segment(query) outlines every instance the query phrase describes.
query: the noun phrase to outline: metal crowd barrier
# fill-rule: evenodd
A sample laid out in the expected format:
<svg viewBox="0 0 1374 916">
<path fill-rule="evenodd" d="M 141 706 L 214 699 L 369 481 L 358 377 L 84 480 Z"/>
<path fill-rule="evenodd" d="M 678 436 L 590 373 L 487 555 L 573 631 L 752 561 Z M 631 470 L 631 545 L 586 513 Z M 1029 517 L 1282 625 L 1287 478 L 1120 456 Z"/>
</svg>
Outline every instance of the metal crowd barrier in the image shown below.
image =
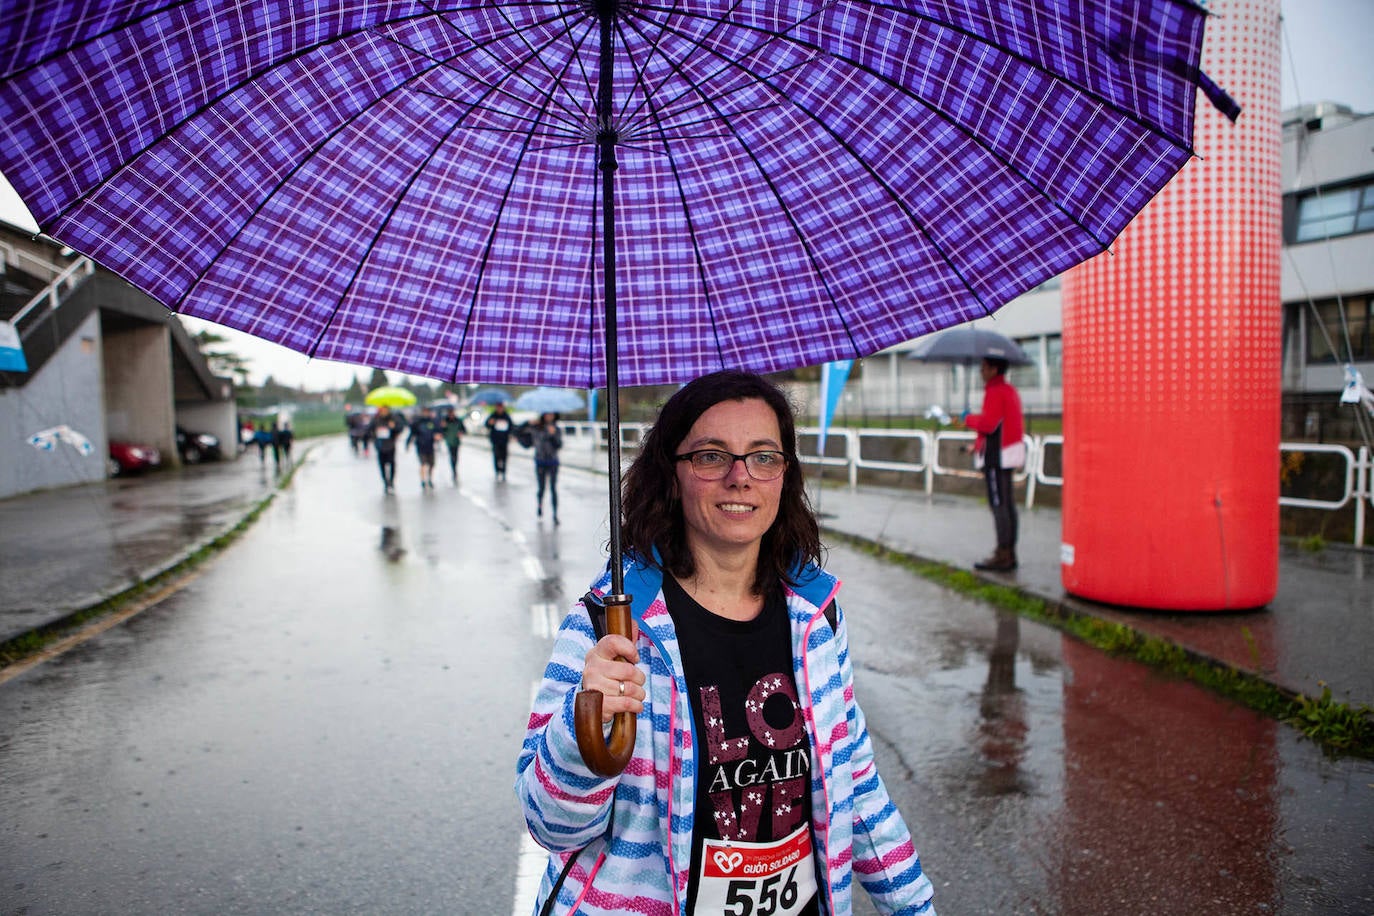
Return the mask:
<svg viewBox="0 0 1374 916">
<path fill-rule="evenodd" d="M 889 471 L 920 476 L 926 494 L 934 493 L 936 477 L 981 479 L 981 472 L 973 468 L 971 455 L 957 466 L 940 461 L 942 443 L 973 444 L 975 433 L 964 430 L 903 430 L 872 428 L 831 428 L 827 433 L 827 442 L 843 442 L 842 455 L 815 455 L 820 433 L 819 427 L 798 427 L 801 460 L 805 465 L 843 468 L 849 488 L 856 488 L 861 470 Z M 1279 444 L 1282 452 L 1334 454 L 1345 462 L 1344 481 L 1341 492 L 1326 500 L 1280 496 L 1280 505 L 1338 512 L 1354 501 L 1355 519 L 1353 544 L 1363 545 L 1367 513 L 1374 508 L 1374 455 L 1368 447 L 1360 447 L 1358 453 L 1343 445 L 1287 442 Z M 1063 487 L 1064 477 L 1046 472 L 1046 455 L 1062 451 L 1064 440 L 1062 434 L 1026 436 L 1027 465 L 1014 476 L 1016 481 L 1025 483 L 1025 506 L 1032 509 L 1039 486 Z M 606 448 L 606 424 L 564 421 L 565 456 L 581 441 L 588 450 L 592 467 Z M 919 458 L 907 461 L 865 456 L 864 446 L 882 439 L 911 440 Z M 648 428 L 646 424 L 622 423 L 620 435 L 622 453 L 632 453 Z"/>
</svg>

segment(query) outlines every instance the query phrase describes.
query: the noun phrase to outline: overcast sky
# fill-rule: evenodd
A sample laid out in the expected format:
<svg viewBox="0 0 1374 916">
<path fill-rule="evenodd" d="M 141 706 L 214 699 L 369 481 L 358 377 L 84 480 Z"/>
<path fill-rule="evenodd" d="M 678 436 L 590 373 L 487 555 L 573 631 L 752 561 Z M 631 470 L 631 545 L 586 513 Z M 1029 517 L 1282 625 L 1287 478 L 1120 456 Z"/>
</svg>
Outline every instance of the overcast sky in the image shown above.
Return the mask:
<svg viewBox="0 0 1374 916">
<path fill-rule="evenodd" d="M 1284 0 L 1282 102 L 1285 108 L 1296 104 L 1324 100 L 1341 102 L 1361 112 L 1374 112 L 1374 53 L 1370 52 L 1374 36 L 1374 0 Z M 348 385 L 356 372 L 366 382 L 371 369 L 308 359 L 304 355 L 228 329 L 217 329 L 231 340 L 230 347 L 250 361 L 250 380 L 260 383 L 267 374 L 291 385 L 320 389 Z M 36 225 L 11 188 L 0 175 L 0 220 L 36 231 Z M 183 321 L 193 331 L 210 325 L 188 317 Z"/>
</svg>

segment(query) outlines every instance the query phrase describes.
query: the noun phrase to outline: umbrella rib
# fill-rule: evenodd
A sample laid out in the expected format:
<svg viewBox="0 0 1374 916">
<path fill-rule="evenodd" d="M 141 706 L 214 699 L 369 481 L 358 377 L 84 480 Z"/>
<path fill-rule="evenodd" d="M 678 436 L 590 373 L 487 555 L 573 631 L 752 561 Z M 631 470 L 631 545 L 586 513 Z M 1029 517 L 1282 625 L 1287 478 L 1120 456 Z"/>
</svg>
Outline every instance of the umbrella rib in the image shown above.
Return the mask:
<svg viewBox="0 0 1374 916">
<path fill-rule="evenodd" d="M 571 115 L 575 125 L 577 118 L 585 118 L 586 112 L 582 110 L 578 99 L 565 84 L 562 77 L 545 66 L 545 72 L 553 79 L 555 86 L 567 97 L 566 101 L 571 105 L 559 104 L 559 109 Z M 533 46 L 527 41 L 522 28 L 515 25 L 508 17 L 500 4 L 496 4 L 495 9 L 502 19 L 511 29 L 514 36 L 530 50 L 534 50 Z M 573 22 L 567 22 L 564 31 L 564 35 L 571 35 Z M 540 88 L 528 80 L 523 80 L 533 91 L 540 92 Z M 573 19 L 573 14 L 570 10 L 558 18 L 569 20 Z M 554 93 L 546 93 L 545 96 L 550 104 L 555 104 Z M 580 61 L 580 44 L 571 56 Z M 499 57 L 492 55 L 499 64 L 503 64 Z M 589 17 L 585 15 L 578 21 L 586 21 Z M 451 27 L 463 33 L 458 27 L 450 23 Z"/>
<path fill-rule="evenodd" d="M 768 173 L 750 147 L 735 128 L 729 115 L 721 111 L 714 102 L 708 100 L 708 104 L 722 123 L 732 134 L 751 161 L 775 198 L 802 247 L 815 275 L 823 287 L 835 315 L 850 342 L 856 356 L 860 354 L 860 349 L 854 338 L 848 322 L 806 236 L 802 231 L 787 202 Z M 674 69 L 680 69 L 680 62 L 673 62 Z M 717 52 L 702 48 L 713 54 Z"/>
<path fill-rule="evenodd" d="M 464 118 L 478 106 L 474 103 L 454 121 L 439 139 L 427 157 L 415 166 L 412 173 L 392 202 L 384 218 L 380 221 L 367 246 L 358 259 L 348 282 L 338 296 L 327 320 L 321 328 L 307 354 L 312 359 L 340 313 L 344 302 L 356 284 L 378 243 L 390 225 L 393 217 L 404 201 L 415 182 L 452 135 L 460 129 Z M 495 90 L 488 88 L 488 94 Z"/>
<path fill-rule="evenodd" d="M 664 33 L 660 29 L 649 43 L 649 51 L 643 68 L 636 68 L 631 60 L 631 67 L 635 70 L 636 79 L 634 84 L 625 96 L 625 102 L 618 113 L 621 122 L 628 123 L 634 120 L 642 109 L 648 96 L 655 90 L 650 89 L 645 78 L 648 63 L 658 56 L 661 39 Z M 644 87 L 641 92 L 645 100 L 631 108 L 630 101 L 635 95 L 635 90 Z M 731 9 L 737 9 L 742 0 L 735 0 L 735 4 Z M 624 34 L 617 23 L 617 28 L 624 42 Z M 679 5 L 675 1 L 674 10 Z"/>
<path fill-rule="evenodd" d="M 452 21 L 442 12 L 435 10 L 435 17 L 468 42 L 470 47 L 463 50 L 475 50 L 484 52 L 504 69 L 508 63 L 489 50 L 489 45 L 497 43 L 497 36 L 483 42 L 478 42 L 460 26 Z M 521 67 L 531 60 L 539 60 L 539 53 L 525 38 L 523 31 L 531 26 L 519 27 L 512 23 L 498 7 L 502 19 L 511 30 L 510 35 L 519 39 L 532 54 L 521 61 Z M 585 113 L 577 108 L 577 100 L 568 92 L 569 101 L 573 102 L 573 108 L 558 104 L 557 109 L 567 116 L 564 120 L 572 130 L 577 130 L 579 119 L 585 117 Z M 574 17 L 575 13 L 564 11 L 558 15 L 537 21 L 534 25 L 542 26 L 562 20 L 566 21 Z M 517 78 L 536 93 L 543 91 L 516 69 Z M 480 84 L 491 86 L 498 85 L 466 71 L 462 71 L 464 76 Z M 524 98 L 504 90 L 499 90 L 501 94 L 523 104 Z M 414 53 L 429 57 L 422 52 L 402 44 Z M 572 30 L 569 25 L 562 34 L 567 34 Z M 552 96 L 548 95 L 549 102 L 553 101 Z M 433 10 L 432 4 L 425 5 Z"/>
<path fill-rule="evenodd" d="M 477 301 L 485 276 L 490 254 L 517 176 L 533 140 L 535 130 L 539 125 L 534 123 L 526 135 L 518 156 L 511 170 L 509 179 L 496 212 L 491 221 L 491 227 L 480 259 L 460 339 L 457 347 L 450 378 L 456 381 L 458 377 L 458 368 L 461 364 L 468 339 L 472 322 L 477 306 Z M 579 55 L 573 54 L 565 65 L 565 69 L 571 65 L 571 59 Z"/>
<path fill-rule="evenodd" d="M 721 366 L 725 367 L 724 346 L 720 338 L 719 325 L 716 319 L 716 306 L 714 302 L 703 257 L 701 253 L 697 232 L 688 204 L 688 199 L 682 184 L 681 176 L 671 147 L 665 134 L 659 129 L 658 134 L 678 192 L 697 268 L 697 272 L 708 311 L 711 316 L 711 330 L 716 343 L 716 350 Z M 658 109 L 651 94 L 646 90 L 642 104 L 650 109 L 651 115 L 657 124 Z M 629 62 L 631 67 L 639 74 L 632 57 Z M 622 44 L 626 44 L 623 37 L 622 32 Z"/>
<path fill-rule="evenodd" d="M 597 243 L 599 236 L 601 209 L 602 181 L 596 180 L 599 167 L 599 160 L 589 158 L 588 163 L 591 167 L 592 173 L 589 183 L 593 189 L 589 214 L 587 280 L 587 327 L 588 353 L 594 354 L 598 345 L 605 349 L 605 335 L 597 333 L 596 322 L 598 285 L 596 281 Z M 587 363 L 587 389 L 595 388 L 595 367 L 593 358 L 588 358 Z M 603 351 L 603 360 L 607 357 Z M 609 369 L 607 374 L 609 382 Z"/>
<path fill-rule="evenodd" d="M 191 295 L 204 279 L 207 273 L 219 259 L 237 240 L 277 192 L 294 178 L 297 173 L 303 169 L 314 155 L 340 133 L 366 112 L 364 108 L 339 125 L 318 143 L 311 152 L 311 156 L 304 156 L 281 178 L 268 194 L 254 207 L 252 212 L 206 263 L 172 307 L 175 312 Z M 384 98 L 405 89 L 408 84 L 437 68 L 440 64 L 420 71 L 382 96 Z M 318 339 L 311 349 L 312 354 L 319 344 Z"/>
<path fill-rule="evenodd" d="M 705 117 L 680 123 L 675 128 L 668 125 L 671 119 L 680 118 L 688 113 L 708 106 L 710 102 L 723 100 L 733 93 L 745 91 L 756 87 L 756 83 L 748 82 L 732 89 L 728 89 L 714 96 L 707 96 L 697 92 L 700 100 L 674 109 L 671 114 L 671 118 L 658 118 L 660 129 L 678 129 L 717 121 L 717 117 Z M 808 59 L 772 72 L 768 78 L 774 78 L 813 63 L 815 58 Z M 753 113 L 781 107 L 781 103 L 770 104 L 736 109 L 735 114 Z M 664 104 L 665 109 L 688 94 L 685 90 Z M 699 82 L 708 82 L 717 74 L 712 74 Z M 716 73 L 724 72 L 727 68 L 722 67 Z"/>
<path fill-rule="evenodd" d="M 418 72 L 383 95 L 383 98 L 440 66 L 452 65 L 427 56 L 393 39 L 377 30 L 378 25 L 392 25 L 425 18 L 432 14 L 401 17 L 379 24 L 351 30 L 334 37 L 330 41 L 310 46 L 278 60 L 272 60 L 268 66 L 245 77 L 207 101 L 169 127 L 151 141 L 143 145 L 136 155 L 102 178 L 75 198 L 63 209 L 62 214 L 75 210 L 124 172 L 145 152 L 155 147 L 174 133 L 233 94 L 274 69 L 316 52 L 327 46 L 348 40 L 360 34 L 369 33 L 384 41 L 388 41 L 419 55 L 435 61 L 436 66 Z M 116 29 L 112 29 L 77 43 L 51 55 L 21 72 L 25 72 L 73 48 L 88 44 L 113 33 Z M 132 21 L 139 21 L 184 4 L 175 4 L 169 7 L 151 12 Z M 52 222 L 40 227 L 45 233 L 52 226 Z M 199 282 L 199 275 L 191 288 Z M 330 133 L 331 139 L 338 131 Z M 184 301 L 184 294 L 177 302 Z"/>
<path fill-rule="evenodd" d="M 700 39 L 688 41 L 689 45 L 695 48 L 726 24 L 725 16 L 739 9 L 746 0 L 735 0 L 724 15 L 708 17 L 712 25 Z M 656 51 L 662 37 L 668 30 L 664 28 L 657 28 L 653 39 L 650 43 L 652 48 Z M 672 8 L 652 8 L 656 11 L 664 13 L 669 18 L 679 10 L 680 4 L 675 3 Z M 652 90 L 646 88 L 643 94 L 646 98 L 651 94 L 655 93 L 667 83 L 669 77 L 665 76 L 659 83 L 657 88 Z M 684 91 L 665 103 L 665 108 L 673 104 L 690 93 L 690 89 Z M 643 106 L 643 101 L 634 110 L 625 112 L 627 119 L 632 119 L 638 116 Z M 641 5 L 628 12 L 627 16 L 641 9 L 650 8 Z M 641 15 L 640 18 L 646 22 L 657 25 L 654 21 Z M 699 102 L 685 110 L 690 110 L 703 104 Z M 677 62 L 681 65 L 686 65 L 687 59 Z M 722 66 L 716 73 L 724 72 L 726 68 Z M 716 74 L 712 74 L 707 79 L 713 78 Z M 681 32 L 676 32 L 679 36 L 681 36 Z M 680 72 L 680 68 L 673 68 Z"/>
<path fill-rule="evenodd" d="M 4 75 L 6 82 L 20 77 L 32 70 L 39 68 L 79 48 L 93 44 L 141 22 L 156 18 L 178 8 L 196 5 L 200 0 L 181 0 L 181 2 L 171 3 L 147 11 L 137 16 L 113 24 L 104 30 L 58 48 L 21 69 Z M 342 40 L 375 28 L 377 24 L 369 24 L 342 33 L 331 41 Z M 431 14 L 425 13 L 386 20 L 386 25 L 424 18 Z M 304 49 L 280 61 L 286 62 L 311 50 Z"/>
<path fill-rule="evenodd" d="M 476 106 L 478 110 L 503 117 L 515 122 L 532 123 L 538 119 L 494 107 Z M 546 131 L 549 136 L 585 141 L 585 131 L 575 131 L 571 129 L 556 129 L 552 128 Z M 467 104 L 463 99 L 429 90 L 415 90 L 417 95 L 423 95 L 454 104 Z M 469 130 L 477 132 L 484 132 L 500 134 L 523 133 L 523 130 L 511 128 L 483 127 L 471 126 Z M 478 84 L 487 86 L 486 81 L 477 80 Z"/>
<path fill-rule="evenodd" d="M 1063 216 L 1091 238 L 1101 251 L 1109 250 L 1110 240 L 1103 239 L 1058 200 L 1003 156 L 992 149 L 977 135 L 949 116 L 946 112 L 922 98 L 909 88 L 869 66 L 842 55 L 828 54 L 814 43 L 791 39 L 800 47 L 807 48 L 868 74 L 913 100 L 944 121 L 998 162 L 1010 173 L 1018 177 L 1023 184 L 1060 211 Z M 1117 112 L 1189 156 L 1194 154 L 1193 150 L 1175 140 L 1145 120 L 1092 91 L 1083 88 L 1084 95 Z M 1031 65 L 1062 83 L 1068 83 L 1065 79 L 1007 50 L 1008 55 Z M 783 33 L 770 32 L 759 27 L 741 24 L 737 28 L 760 32 L 771 39 L 781 37 Z M 696 41 L 690 36 L 674 29 L 675 33 L 687 41 Z M 991 41 L 982 43 L 1000 50 L 1005 50 Z M 883 4 L 870 4 L 884 9 L 899 9 Z M 701 14 L 683 13 L 687 16 L 698 16 Z M 752 53 L 765 46 L 763 42 Z M 938 20 L 929 19 L 937 24 Z"/>
<path fill-rule="evenodd" d="M 910 16 L 930 23 L 939 28 L 957 33 L 1006 55 L 1040 72 L 1055 82 L 1068 85 L 1107 108 L 1114 111 L 1190 156 L 1196 154 L 1193 149 L 1167 134 L 1154 124 L 1089 87 L 1073 83 L 1061 74 L 1049 69 L 1037 61 L 981 35 L 933 17 L 915 12 L 908 8 L 870 0 L 853 0 L 869 7 Z M 790 38 L 798 45 L 816 50 L 826 56 L 849 64 L 886 82 L 934 111 L 939 112 L 905 86 L 863 64 L 844 56 L 831 53 L 813 43 Z M 735 28 L 758 32 L 773 37 L 784 37 L 787 32 L 777 32 L 748 24 L 736 23 Z M 1188 0 L 1176 0 L 1180 5 L 1185 6 L 1202 15 L 1213 15 Z M 637 9 L 669 13 L 672 9 L 640 3 Z M 683 10 L 684 16 L 714 20 L 714 16 Z"/>
<path fill-rule="evenodd" d="M 741 61 L 732 59 L 713 49 L 702 47 L 708 53 L 718 57 L 747 74 L 757 83 L 768 87 L 781 99 L 791 104 L 794 109 L 805 115 L 832 138 L 888 195 L 894 203 L 973 297 L 987 315 L 996 310 L 991 308 L 954 263 L 947 252 L 937 243 L 916 215 L 887 180 L 854 149 L 852 145 L 812 110 L 792 100 L 768 78 L 753 71 Z M 748 145 L 741 143 L 747 152 Z M 691 39 L 684 35 L 685 40 Z"/>
</svg>

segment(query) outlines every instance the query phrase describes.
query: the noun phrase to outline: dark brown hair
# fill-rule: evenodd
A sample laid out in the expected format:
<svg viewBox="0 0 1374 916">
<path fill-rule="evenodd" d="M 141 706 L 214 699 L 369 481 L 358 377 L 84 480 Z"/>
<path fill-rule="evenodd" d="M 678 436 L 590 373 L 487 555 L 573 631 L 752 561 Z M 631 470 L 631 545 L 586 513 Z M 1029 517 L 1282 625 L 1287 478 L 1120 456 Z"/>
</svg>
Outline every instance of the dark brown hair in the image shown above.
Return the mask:
<svg viewBox="0 0 1374 916">
<path fill-rule="evenodd" d="M 622 511 L 622 545 L 651 563 L 654 547 L 659 551 L 664 569 L 678 579 L 690 578 L 695 572 L 694 560 L 687 546 L 685 520 L 677 484 L 677 453 L 690 430 L 702 414 L 720 402 L 763 399 L 777 417 L 783 451 L 787 457 L 777 519 L 763 537 L 753 587 L 755 593 L 763 595 L 789 579 L 789 573 L 797 563 L 821 563 L 820 530 L 805 490 L 802 468 L 796 453 L 795 418 L 786 396 L 772 383 L 757 374 L 727 369 L 698 378 L 674 393 L 641 443 L 640 451 L 624 477 Z"/>
</svg>

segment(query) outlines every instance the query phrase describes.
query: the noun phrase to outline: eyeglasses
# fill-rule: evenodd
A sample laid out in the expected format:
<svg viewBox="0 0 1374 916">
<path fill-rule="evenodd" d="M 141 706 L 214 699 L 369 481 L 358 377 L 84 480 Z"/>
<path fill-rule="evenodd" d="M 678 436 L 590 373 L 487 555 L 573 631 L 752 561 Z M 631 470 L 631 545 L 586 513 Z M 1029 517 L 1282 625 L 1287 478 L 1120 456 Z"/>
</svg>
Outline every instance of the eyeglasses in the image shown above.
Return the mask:
<svg viewBox="0 0 1374 916">
<path fill-rule="evenodd" d="M 743 461 L 749 477 L 761 481 L 769 481 L 779 478 L 786 470 L 787 458 L 783 452 L 774 450 L 762 450 L 740 455 L 716 449 L 700 449 L 675 456 L 676 461 L 689 461 L 695 477 L 702 480 L 719 480 L 726 477 L 737 461 Z"/>
</svg>

